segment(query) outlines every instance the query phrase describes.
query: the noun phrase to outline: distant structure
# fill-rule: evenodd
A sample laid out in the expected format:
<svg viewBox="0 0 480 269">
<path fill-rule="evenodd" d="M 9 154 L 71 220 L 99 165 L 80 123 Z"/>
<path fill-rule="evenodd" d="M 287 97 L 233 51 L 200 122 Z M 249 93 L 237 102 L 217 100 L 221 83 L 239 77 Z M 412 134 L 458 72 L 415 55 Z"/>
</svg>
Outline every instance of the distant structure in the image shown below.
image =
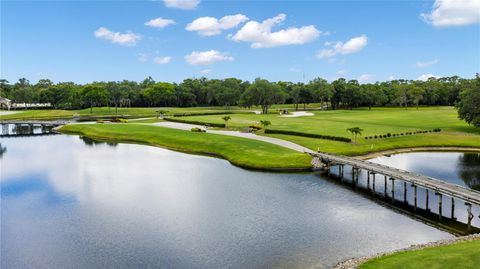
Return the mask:
<svg viewBox="0 0 480 269">
<path fill-rule="evenodd" d="M 7 108 L 5 109 L 10 110 L 11 106 L 11 100 L 8 99 L 3 97 L 0 97 L 0 109 L 2 109 Z"/>
<path fill-rule="evenodd" d="M 6 110 L 15 109 L 20 109 L 39 108 L 50 108 L 52 107 L 51 103 L 14 103 L 9 99 L 2 97 L 0 97 L 0 109 L 8 109 Z"/>
<path fill-rule="evenodd" d="M 11 108 L 16 109 L 21 109 L 38 108 L 50 108 L 52 107 L 51 103 L 13 103 L 12 105 L 11 103 Z"/>
</svg>

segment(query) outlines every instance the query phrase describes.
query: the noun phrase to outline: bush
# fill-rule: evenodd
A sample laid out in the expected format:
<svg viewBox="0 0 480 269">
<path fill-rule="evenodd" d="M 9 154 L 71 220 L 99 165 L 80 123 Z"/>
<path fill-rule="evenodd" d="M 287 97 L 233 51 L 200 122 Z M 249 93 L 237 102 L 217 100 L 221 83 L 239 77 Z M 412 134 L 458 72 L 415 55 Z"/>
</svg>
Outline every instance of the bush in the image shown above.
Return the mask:
<svg viewBox="0 0 480 269">
<path fill-rule="evenodd" d="M 112 122 L 119 123 L 127 123 L 128 121 L 127 119 L 121 118 L 114 118 L 110 121 Z"/>
<path fill-rule="evenodd" d="M 196 128 L 192 128 L 191 131 L 194 132 L 206 132 L 206 130 L 200 128 L 194 127 Z"/>
<path fill-rule="evenodd" d="M 180 119 L 172 118 L 164 118 L 165 121 L 175 122 L 191 124 L 195 124 L 199 125 L 208 126 L 214 127 L 225 128 L 225 124 L 223 123 L 209 123 L 196 121 L 192 121 Z"/>
<path fill-rule="evenodd" d="M 258 130 L 256 131 L 263 129 L 259 126 L 255 125 L 250 125 L 249 128 L 254 130 Z"/>
<path fill-rule="evenodd" d="M 282 134 L 286 135 L 299 136 L 306 137 L 323 139 L 336 141 L 345 142 L 351 142 L 351 138 L 333 136 L 317 134 L 306 133 L 293 131 L 283 130 L 267 129 L 266 128 L 265 133 L 276 134 Z"/>
<path fill-rule="evenodd" d="M 195 116 L 199 116 L 216 115 L 221 115 L 234 114 L 231 112 L 195 112 L 191 113 L 185 112 L 187 113 L 177 113 L 173 114 L 173 117 L 180 117 Z"/>
</svg>

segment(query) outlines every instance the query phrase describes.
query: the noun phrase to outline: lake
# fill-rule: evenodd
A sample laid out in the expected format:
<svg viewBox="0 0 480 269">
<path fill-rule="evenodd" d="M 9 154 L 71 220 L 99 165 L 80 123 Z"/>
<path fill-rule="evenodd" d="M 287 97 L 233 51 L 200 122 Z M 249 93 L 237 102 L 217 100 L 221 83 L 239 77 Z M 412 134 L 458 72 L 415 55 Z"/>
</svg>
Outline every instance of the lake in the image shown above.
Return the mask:
<svg viewBox="0 0 480 269">
<path fill-rule="evenodd" d="M 343 259 L 411 246 L 454 236 L 399 213 L 374 201 L 363 195 L 314 173 L 270 173 L 250 171 L 235 167 L 224 160 L 209 157 L 190 155 L 159 148 L 139 145 L 101 143 L 75 136 L 58 135 L 1 139 L 1 268 L 8 268 L 281 268 L 330 267 Z M 427 173 L 432 166 L 426 167 L 415 160 L 410 163 L 403 161 L 405 168 Z M 395 159 L 382 157 L 373 161 L 399 163 Z M 447 175 L 458 181 L 460 173 L 452 172 Z M 451 167 L 459 167 L 458 157 L 455 161 Z M 441 163 L 433 171 L 445 168 Z M 399 155 L 402 160 L 409 158 Z"/>
</svg>

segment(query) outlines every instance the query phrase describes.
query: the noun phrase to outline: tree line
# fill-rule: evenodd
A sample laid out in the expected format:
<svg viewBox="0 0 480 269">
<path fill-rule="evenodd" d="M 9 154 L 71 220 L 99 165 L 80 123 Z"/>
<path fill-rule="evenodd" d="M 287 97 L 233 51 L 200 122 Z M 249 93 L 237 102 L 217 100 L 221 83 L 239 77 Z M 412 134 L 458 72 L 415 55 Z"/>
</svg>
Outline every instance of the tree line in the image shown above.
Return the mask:
<svg viewBox="0 0 480 269">
<path fill-rule="evenodd" d="M 340 78 L 330 83 L 326 80 L 321 78 L 314 79 L 307 83 L 296 83 L 283 81 L 273 82 L 258 78 L 251 82 L 233 78 L 220 79 L 192 78 L 186 79 L 179 83 L 157 82 L 149 77 L 140 82 L 125 80 L 121 81 L 95 82 L 82 85 L 71 82 L 64 82 L 54 83 L 48 79 L 42 79 L 33 85 L 24 77 L 13 83 L 4 79 L 0 79 L 0 96 L 10 99 L 16 103 L 50 103 L 54 108 L 63 109 L 81 109 L 99 106 L 124 107 L 164 107 L 223 106 L 227 109 L 231 106 L 251 107 L 260 105 L 263 113 L 268 113 L 271 104 L 294 104 L 294 108 L 304 107 L 310 103 L 320 103 L 324 109 L 352 109 L 358 107 L 390 106 L 415 107 L 422 105 L 437 106 L 450 106 L 460 103 L 462 91 L 476 86 L 478 77 L 473 79 L 465 79 L 457 76 L 438 78 L 431 78 L 426 81 L 400 79 L 391 81 L 361 84 L 356 80 L 349 80 Z"/>
</svg>

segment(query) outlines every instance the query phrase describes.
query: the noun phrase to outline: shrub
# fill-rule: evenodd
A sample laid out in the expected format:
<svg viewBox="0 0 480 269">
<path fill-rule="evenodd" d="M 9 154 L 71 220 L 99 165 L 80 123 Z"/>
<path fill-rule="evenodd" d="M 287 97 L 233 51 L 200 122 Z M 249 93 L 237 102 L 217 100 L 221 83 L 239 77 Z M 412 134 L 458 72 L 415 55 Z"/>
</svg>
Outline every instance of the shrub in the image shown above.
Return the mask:
<svg viewBox="0 0 480 269">
<path fill-rule="evenodd" d="M 373 137 L 376 139 L 379 137 L 376 135 Z"/>
<path fill-rule="evenodd" d="M 260 126 L 254 125 L 250 125 L 249 128 L 255 130 L 261 130 L 262 128 Z"/>
<path fill-rule="evenodd" d="M 391 137 L 391 133 L 387 133 L 386 137 L 387 135 L 387 137 Z"/>
<path fill-rule="evenodd" d="M 191 124 L 195 124 L 199 125 L 208 126 L 214 127 L 225 128 L 225 124 L 223 123 L 209 123 L 197 121 L 192 121 L 180 119 L 174 118 L 164 118 L 165 121 L 175 122 Z"/>
<path fill-rule="evenodd" d="M 266 128 L 265 133 L 276 134 L 282 134 L 287 135 L 298 136 L 314 138 L 337 141 L 344 142 L 351 142 L 351 138 L 333 136 L 317 134 L 298 132 L 295 131 L 283 130 L 267 129 Z"/>
<path fill-rule="evenodd" d="M 187 113 L 177 113 L 173 114 L 173 117 L 180 117 L 195 116 L 199 116 L 216 115 L 224 115 L 233 114 L 233 112 L 194 112 L 190 113 L 186 112 Z"/>
<path fill-rule="evenodd" d="M 194 132 L 206 132 L 206 130 L 200 128 L 194 127 L 196 128 L 192 128 L 191 131 Z"/>
<path fill-rule="evenodd" d="M 127 123 L 128 121 L 127 119 L 121 118 L 114 118 L 110 121 L 112 122 L 119 123 Z"/>
</svg>

